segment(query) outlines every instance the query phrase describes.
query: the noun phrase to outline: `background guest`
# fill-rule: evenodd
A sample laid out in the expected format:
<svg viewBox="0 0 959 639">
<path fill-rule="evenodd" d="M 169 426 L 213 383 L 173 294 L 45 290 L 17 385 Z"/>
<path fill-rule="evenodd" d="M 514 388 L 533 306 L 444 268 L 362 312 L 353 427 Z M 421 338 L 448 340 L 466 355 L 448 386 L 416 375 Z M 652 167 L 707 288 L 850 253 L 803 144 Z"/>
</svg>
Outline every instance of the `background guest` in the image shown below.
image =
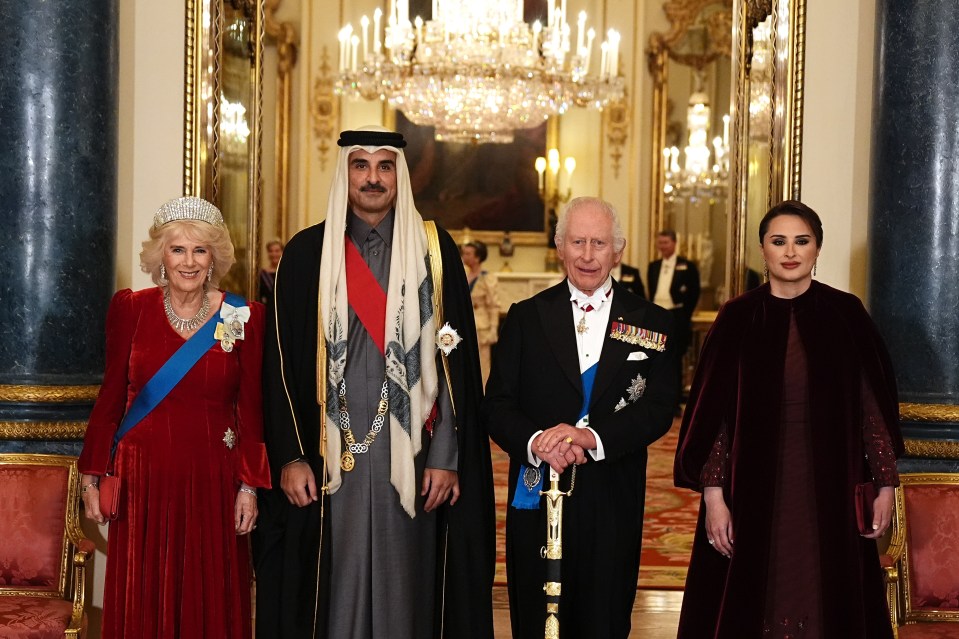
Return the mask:
<svg viewBox="0 0 959 639">
<path fill-rule="evenodd" d="M 625 263 L 621 263 L 618 267 L 613 269 L 612 274 L 615 279 L 633 294 L 646 299 L 646 293 L 639 269 Z"/>
<path fill-rule="evenodd" d="M 276 276 L 276 271 L 283 253 L 284 245 L 279 239 L 273 239 L 267 243 L 265 247 L 270 264 L 267 267 L 260 269 L 258 279 L 258 298 L 261 303 L 267 304 L 272 302 Z"/>
<path fill-rule="evenodd" d="M 772 208 L 758 226 L 769 282 L 725 304 L 707 336 L 684 418 L 674 470 L 676 485 L 704 491 L 686 585 L 679 630 L 679 639 L 814 637 L 824 639 L 887 639 L 892 637 L 875 539 L 884 534 L 891 522 L 897 458 L 903 451 L 895 380 L 885 345 L 858 298 L 812 280 L 824 236 L 819 215 L 800 202 L 786 201 Z M 858 534 L 854 495 L 857 483 L 872 481 L 878 487 L 870 533 Z"/>
<path fill-rule="evenodd" d="M 255 525 L 257 514 L 256 488 L 270 486 L 266 452 L 262 440 L 261 376 L 264 318 L 263 307 L 217 290 L 217 284 L 234 263 L 234 249 L 219 209 L 199 198 L 182 198 L 165 203 L 158 211 L 141 255 L 141 267 L 158 286 L 136 292 L 126 289 L 116 293 L 107 312 L 105 373 L 78 462 L 86 516 L 103 525 L 98 482 L 111 469 L 122 481 L 117 519 L 110 523 L 102 634 L 105 639 L 139 637 L 249 637 L 251 632 L 250 576 L 247 535 Z M 176 384 L 136 423 L 111 451 L 125 413 L 135 415 L 156 380 L 169 374 L 157 371 L 173 358 L 186 369 L 165 379 Z M 184 360 L 181 349 L 187 339 L 200 348 L 194 364 Z"/>
<path fill-rule="evenodd" d="M 652 302 L 673 312 L 675 324 L 675 338 L 681 362 L 692 340 L 692 316 L 700 296 L 700 276 L 695 263 L 676 253 L 677 237 L 674 230 L 662 230 L 657 234 L 656 243 L 661 258 L 650 263 L 646 274 Z M 683 378 L 684 369 L 681 365 L 678 375 L 679 393 L 677 402 L 681 402 L 684 389 Z"/>
<path fill-rule="evenodd" d="M 497 342 L 500 310 L 496 292 L 497 281 L 495 276 L 482 269 L 482 263 L 489 257 L 486 243 L 476 240 L 464 244 L 461 248 L 462 259 L 467 269 L 467 275 L 476 325 L 480 362 L 484 387 L 489 375 L 491 346 Z"/>
</svg>

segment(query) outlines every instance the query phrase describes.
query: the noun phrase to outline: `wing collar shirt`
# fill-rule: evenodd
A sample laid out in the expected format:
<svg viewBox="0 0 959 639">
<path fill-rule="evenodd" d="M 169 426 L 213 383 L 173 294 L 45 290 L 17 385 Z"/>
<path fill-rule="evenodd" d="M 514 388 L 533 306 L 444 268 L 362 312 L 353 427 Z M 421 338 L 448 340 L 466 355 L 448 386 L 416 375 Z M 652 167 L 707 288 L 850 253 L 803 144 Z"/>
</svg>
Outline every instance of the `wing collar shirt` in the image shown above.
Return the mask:
<svg viewBox="0 0 959 639">
<path fill-rule="evenodd" d="M 677 262 L 677 253 L 674 252 L 669 258 L 662 259 L 661 267 L 656 289 L 654 293 L 654 303 L 663 308 L 672 309 L 677 306 L 674 302 L 670 293 L 671 285 Z"/>
<path fill-rule="evenodd" d="M 612 279 L 608 276 L 606 282 L 590 296 L 578 290 L 567 280 L 571 295 L 570 300 L 573 307 L 573 323 L 571 327 L 576 333 L 578 359 L 581 374 L 598 362 L 600 358 L 610 314 L 612 294 Z M 588 451 L 591 457 L 596 461 L 601 461 L 606 457 L 602 441 L 598 433 L 589 426 L 589 417 L 588 413 L 576 422 L 575 427 L 589 429 L 595 437 L 596 448 Z M 531 437 L 527 444 L 528 460 L 533 466 L 539 466 L 543 461 L 532 453 L 532 442 L 543 431 L 539 430 Z"/>
</svg>

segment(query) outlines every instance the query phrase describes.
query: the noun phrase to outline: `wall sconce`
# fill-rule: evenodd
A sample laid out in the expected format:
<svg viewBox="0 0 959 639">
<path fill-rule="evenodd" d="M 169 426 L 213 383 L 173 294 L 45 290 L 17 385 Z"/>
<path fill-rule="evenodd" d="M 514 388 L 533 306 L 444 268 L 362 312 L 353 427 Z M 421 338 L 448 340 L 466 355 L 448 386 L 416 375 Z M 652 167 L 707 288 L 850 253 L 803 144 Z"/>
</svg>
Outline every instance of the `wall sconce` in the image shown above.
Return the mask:
<svg viewBox="0 0 959 639">
<path fill-rule="evenodd" d="M 537 157 L 535 161 L 534 166 L 538 174 L 538 190 L 548 209 L 555 211 L 562 204 L 568 202 L 571 197 L 571 179 L 576 167 L 576 159 L 572 156 L 567 156 L 562 164 L 566 174 L 565 183 L 565 193 L 561 187 L 560 171 L 561 165 L 559 149 L 553 148 L 548 150 L 547 157 Z"/>
<path fill-rule="evenodd" d="M 574 157 L 568 155 L 561 163 L 559 149 L 553 148 L 548 150 L 546 157 L 537 157 L 534 163 L 538 176 L 538 191 L 544 202 L 548 213 L 548 227 L 547 236 L 548 248 L 545 261 L 545 271 L 554 272 L 559 270 L 554 237 L 558 215 L 557 210 L 559 206 L 569 201 L 571 197 L 572 175 L 576 167 L 576 161 Z M 561 165 L 565 170 L 565 190 L 563 190 L 560 175 Z"/>
</svg>

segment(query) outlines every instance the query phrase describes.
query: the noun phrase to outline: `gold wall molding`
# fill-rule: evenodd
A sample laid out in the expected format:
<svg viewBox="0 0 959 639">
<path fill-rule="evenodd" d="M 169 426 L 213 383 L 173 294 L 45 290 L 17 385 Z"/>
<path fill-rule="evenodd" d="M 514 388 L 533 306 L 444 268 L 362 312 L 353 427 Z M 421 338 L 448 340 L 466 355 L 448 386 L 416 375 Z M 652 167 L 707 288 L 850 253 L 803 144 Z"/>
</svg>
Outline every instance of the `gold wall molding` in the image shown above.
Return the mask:
<svg viewBox="0 0 959 639">
<path fill-rule="evenodd" d="M 291 151 L 290 146 L 292 111 L 292 73 L 297 61 L 299 39 L 292 22 L 279 22 L 274 15 L 282 0 L 265 0 L 264 9 L 265 32 L 270 44 L 275 44 L 278 56 L 276 93 L 275 140 L 276 163 L 274 172 L 276 201 L 275 236 L 285 241 L 288 237 L 289 215 L 289 196 Z"/>
<path fill-rule="evenodd" d="M 629 126 L 629 105 L 628 96 L 619 102 L 609 105 L 604 111 L 604 122 L 606 130 L 606 136 L 609 143 L 614 179 L 619 179 L 623 150 L 628 140 Z"/>
<path fill-rule="evenodd" d="M 959 422 L 959 405 L 945 404 L 934 404 L 900 403 L 900 418 L 905 421 L 931 423 L 942 423 Z"/>
<path fill-rule="evenodd" d="M 93 402 L 98 397 L 99 385 L 50 386 L 32 385 L 0 385 L 0 402 L 66 403 L 81 402 Z"/>
<path fill-rule="evenodd" d="M 314 85 L 313 98 L 311 102 L 311 113 L 313 120 L 313 132 L 317 139 L 317 146 L 320 156 L 320 164 L 322 171 L 326 170 L 329 154 L 338 119 L 338 101 L 334 93 L 335 76 L 332 72 L 328 48 L 325 44 L 322 49 L 319 71 Z"/>
<path fill-rule="evenodd" d="M 914 439 L 909 438 L 904 441 L 905 445 L 906 455 L 910 457 L 916 457 L 936 459 L 940 459 L 959 460 L 959 441 Z"/>
<path fill-rule="evenodd" d="M 87 421 L 0 421 L 0 439 L 15 440 L 78 440 L 84 437 L 87 425 Z"/>
<path fill-rule="evenodd" d="M 648 52 L 653 54 L 664 49 L 670 51 L 670 57 L 683 65 L 700 68 L 717 57 L 730 55 L 732 44 L 732 12 L 717 12 L 710 15 L 705 23 L 708 35 L 708 49 L 703 55 L 689 55 L 673 50 L 673 47 L 683 39 L 703 9 L 711 5 L 722 4 L 722 0 L 669 0 L 663 4 L 663 11 L 670 24 L 670 30 L 665 33 L 654 33 L 650 36 Z M 731 6 L 731 1 L 724 3 Z"/>
</svg>

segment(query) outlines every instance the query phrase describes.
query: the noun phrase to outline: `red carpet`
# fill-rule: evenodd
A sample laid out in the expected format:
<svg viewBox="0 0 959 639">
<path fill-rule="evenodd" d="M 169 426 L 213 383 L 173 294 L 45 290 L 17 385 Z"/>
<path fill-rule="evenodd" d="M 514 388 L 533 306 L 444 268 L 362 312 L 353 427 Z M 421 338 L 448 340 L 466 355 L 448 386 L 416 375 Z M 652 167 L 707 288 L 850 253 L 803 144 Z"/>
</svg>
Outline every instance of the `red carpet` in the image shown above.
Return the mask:
<svg viewBox="0 0 959 639">
<path fill-rule="evenodd" d="M 647 487 L 641 567 L 638 587 L 652 589 L 683 589 L 698 511 L 699 495 L 689 490 L 673 488 L 672 465 L 678 439 L 679 423 L 677 418 L 668 434 L 649 448 L 649 459 L 647 469 Z M 508 456 L 491 442 L 497 511 L 497 562 L 495 580 L 496 585 L 506 585 L 505 557 L 505 524 L 507 492 Z"/>
</svg>

